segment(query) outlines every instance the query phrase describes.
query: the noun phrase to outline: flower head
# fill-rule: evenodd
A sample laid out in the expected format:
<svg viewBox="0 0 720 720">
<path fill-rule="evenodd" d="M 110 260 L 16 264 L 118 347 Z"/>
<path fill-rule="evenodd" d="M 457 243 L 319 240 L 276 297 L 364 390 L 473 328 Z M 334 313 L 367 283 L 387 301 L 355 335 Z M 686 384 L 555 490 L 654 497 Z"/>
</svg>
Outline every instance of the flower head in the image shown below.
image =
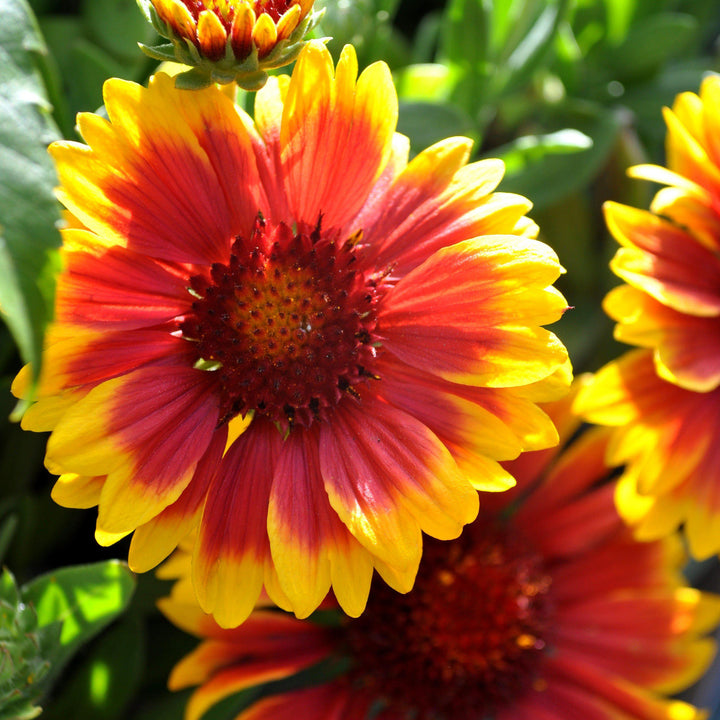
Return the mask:
<svg viewBox="0 0 720 720">
<path fill-rule="evenodd" d="M 217 701 L 247 687 L 289 677 L 328 658 L 335 675 L 311 688 L 271 694 L 240 713 L 237 720 L 331 720 L 337 718 L 400 720 L 516 720 L 532 718 L 617 720 L 692 720 L 705 714 L 684 703 L 664 698 L 693 682 L 709 665 L 715 644 L 703 636 L 720 621 L 720 598 L 686 587 L 679 570 L 684 557 L 677 536 L 650 543 L 636 542 L 613 508 L 612 485 L 603 481 L 610 472 L 603 459 L 609 432 L 598 427 L 585 434 L 554 459 L 549 451 L 525 454 L 511 467 L 518 477 L 518 488 L 494 497 L 484 517 L 467 528 L 460 539 L 447 543 L 429 542 L 414 590 L 401 596 L 383 587 L 375 587 L 363 616 L 331 622 L 332 609 L 303 622 L 265 606 L 256 610 L 245 625 L 233 631 L 221 630 L 193 601 L 182 578 L 159 606 L 180 627 L 203 638 L 200 646 L 176 666 L 170 678 L 171 689 L 200 685 L 189 701 L 185 720 L 195 720 Z M 578 427 L 565 402 L 551 408 L 566 438 Z M 188 557 L 178 553 L 163 570 L 164 576 L 185 576 Z"/>
<path fill-rule="evenodd" d="M 666 110 L 668 169 L 655 166 L 637 166 L 630 174 L 668 185 L 656 194 L 649 212 L 609 202 L 605 208 L 608 227 L 621 246 L 610 266 L 627 283 L 612 290 L 604 301 L 607 313 L 617 321 L 616 338 L 646 349 L 609 365 L 580 397 L 576 408 L 593 422 L 619 426 L 611 450 L 613 461 L 628 465 L 618 498 L 621 513 L 635 524 L 643 537 L 656 537 L 685 522 L 693 555 L 706 556 L 720 551 L 720 479 L 718 475 L 720 439 L 716 418 L 720 409 L 720 154 L 717 149 L 720 138 L 716 109 L 720 98 L 720 77 L 712 76 L 703 81 L 699 96 L 692 93 L 679 94 L 671 110 Z"/>
<path fill-rule="evenodd" d="M 311 12 L 315 0 L 138 0 L 140 7 L 160 35 L 168 39 L 172 43 L 153 47 L 141 45 L 142 50 L 155 59 L 175 61 L 194 68 L 178 76 L 179 87 L 192 88 L 204 87 L 213 82 L 226 83 L 234 81 L 247 90 L 257 90 L 267 81 L 267 69 L 282 67 L 294 61 L 304 43 L 304 37 L 319 19 L 321 13 Z"/>
<path fill-rule="evenodd" d="M 566 391 L 567 351 L 541 324 L 558 319 L 567 303 L 551 285 L 561 271 L 553 251 L 531 238 L 538 228 L 524 216 L 530 204 L 523 197 L 493 192 L 504 170 L 500 161 L 466 164 L 471 143 L 462 137 L 440 142 L 408 162 L 408 140 L 395 134 L 396 98 L 387 66 L 375 63 L 358 77 L 353 48 L 345 49 L 336 70 L 324 45 L 312 43 L 302 52 L 292 78 L 272 79 L 258 95 L 254 122 L 216 87 L 194 92 L 179 90 L 161 73 L 147 87 L 111 80 L 104 89 L 109 121 L 87 113 L 78 119 L 86 145 L 64 141 L 51 147 L 61 180 L 60 198 L 75 218 L 63 234 L 66 269 L 59 279 L 55 325 L 50 331 L 37 401 L 22 420 L 28 430 L 51 430 L 46 457 L 47 468 L 61 475 L 52 492 L 58 503 L 73 507 L 99 506 L 96 539 L 107 545 L 134 531 L 129 560 L 134 571 L 150 570 L 195 526 L 194 585 L 201 605 L 225 626 L 237 625 L 250 613 L 263 586 L 277 603 L 305 616 L 314 610 L 332 586 L 342 608 L 354 616 L 363 611 L 374 568 L 398 591 L 411 588 L 422 552 L 422 532 L 441 539 L 455 538 L 478 513 L 478 490 L 505 490 L 515 481 L 497 462 L 558 441 L 555 427 L 535 403 Z M 15 381 L 14 392 L 25 393 L 26 371 Z"/>
</svg>

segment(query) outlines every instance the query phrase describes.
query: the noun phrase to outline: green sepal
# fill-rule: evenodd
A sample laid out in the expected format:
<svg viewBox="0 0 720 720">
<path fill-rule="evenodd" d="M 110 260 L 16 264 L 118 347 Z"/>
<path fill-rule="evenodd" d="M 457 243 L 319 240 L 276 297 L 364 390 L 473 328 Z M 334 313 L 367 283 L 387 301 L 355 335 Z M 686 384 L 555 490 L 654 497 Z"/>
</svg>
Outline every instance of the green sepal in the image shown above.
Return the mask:
<svg viewBox="0 0 720 720">
<path fill-rule="evenodd" d="M 160 61 L 164 61 L 177 62 L 175 48 L 172 43 L 168 43 L 155 46 L 151 46 L 138 42 L 138 46 L 147 56 Z"/>
<path fill-rule="evenodd" d="M 206 88 L 213 84 L 213 80 L 211 76 L 199 68 L 192 68 L 175 76 L 175 87 L 179 89 L 188 90 L 198 90 Z"/>
</svg>

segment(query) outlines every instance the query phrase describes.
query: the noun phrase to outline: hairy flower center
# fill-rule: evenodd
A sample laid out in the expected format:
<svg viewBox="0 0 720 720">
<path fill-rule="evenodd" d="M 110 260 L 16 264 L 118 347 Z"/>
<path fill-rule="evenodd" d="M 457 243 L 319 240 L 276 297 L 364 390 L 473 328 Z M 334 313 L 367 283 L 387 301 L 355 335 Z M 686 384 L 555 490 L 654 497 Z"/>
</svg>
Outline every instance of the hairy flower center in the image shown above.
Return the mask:
<svg viewBox="0 0 720 720">
<path fill-rule="evenodd" d="M 353 681 L 373 691 L 397 712 L 419 720 L 482 720 L 540 681 L 538 674 L 552 616 L 549 592 L 551 581 L 540 558 L 516 534 L 491 523 L 469 527 L 461 538 L 450 543 L 428 542 L 414 589 L 407 596 L 395 593 L 384 585 L 375 587 L 364 615 L 347 624 L 349 652 L 353 660 Z"/>
<path fill-rule="evenodd" d="M 356 269 L 356 250 L 352 240 L 339 244 L 322 236 L 318 227 L 312 234 L 295 234 L 283 223 L 268 234 L 262 221 L 258 221 L 251 242 L 236 237 L 228 264 L 213 263 L 208 276 L 200 275 L 191 278 L 191 292 L 196 298 L 191 313 L 180 326 L 184 337 L 197 343 L 197 367 L 218 372 L 222 422 L 254 410 L 287 428 L 297 423 L 308 426 L 315 420 L 324 419 L 328 410 L 348 395 L 357 395 L 354 386 L 373 376 L 377 289 L 376 283 Z"/>
<path fill-rule="evenodd" d="M 263 13 L 268 14 L 276 23 L 293 4 L 295 4 L 295 0 L 182 0 L 196 21 L 203 10 L 209 10 L 215 13 L 224 24 L 228 31 L 233 19 L 238 5 L 248 5 L 255 13 L 256 17 Z"/>
</svg>

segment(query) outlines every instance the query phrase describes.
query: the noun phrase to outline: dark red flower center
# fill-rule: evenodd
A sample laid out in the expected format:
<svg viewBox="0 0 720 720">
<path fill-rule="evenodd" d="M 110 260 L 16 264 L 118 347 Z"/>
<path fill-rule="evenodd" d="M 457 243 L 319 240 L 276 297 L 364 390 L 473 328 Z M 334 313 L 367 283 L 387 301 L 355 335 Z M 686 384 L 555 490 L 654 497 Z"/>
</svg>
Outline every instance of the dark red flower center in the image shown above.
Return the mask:
<svg viewBox="0 0 720 720">
<path fill-rule="evenodd" d="M 399 595 L 383 585 L 374 585 L 366 611 L 358 620 L 347 621 L 348 650 L 353 661 L 352 680 L 385 702 L 393 710 L 414 720 L 482 720 L 541 681 L 539 672 L 552 618 L 550 580 L 540 556 L 514 532 L 491 522 L 470 526 L 459 540 L 448 543 L 428 541 L 414 589 L 408 595 Z"/>
<path fill-rule="evenodd" d="M 376 322 L 377 283 L 356 268 L 356 249 L 353 239 L 339 244 L 322 236 L 319 227 L 309 234 L 294 234 L 284 223 L 268 233 L 262 220 L 257 221 L 251 242 L 239 237 L 233 243 L 228 263 L 213 263 L 208 274 L 191 277 L 190 290 L 195 297 L 191 313 L 180 326 L 184 337 L 196 343 L 198 368 L 217 372 L 221 405 L 221 422 L 254 410 L 287 429 L 297 423 L 305 426 L 326 417 L 327 411 L 349 395 L 357 396 L 355 386 L 373 376 L 372 369 L 376 351 L 374 333 Z"/>
<path fill-rule="evenodd" d="M 255 13 L 256 17 L 263 13 L 268 14 L 276 23 L 289 8 L 294 4 L 294 0 L 250 0 L 246 3 L 242 0 L 182 0 L 197 22 L 200 13 L 205 10 L 209 10 L 215 13 L 221 21 L 229 33 L 237 6 L 241 4 L 250 6 Z"/>
</svg>

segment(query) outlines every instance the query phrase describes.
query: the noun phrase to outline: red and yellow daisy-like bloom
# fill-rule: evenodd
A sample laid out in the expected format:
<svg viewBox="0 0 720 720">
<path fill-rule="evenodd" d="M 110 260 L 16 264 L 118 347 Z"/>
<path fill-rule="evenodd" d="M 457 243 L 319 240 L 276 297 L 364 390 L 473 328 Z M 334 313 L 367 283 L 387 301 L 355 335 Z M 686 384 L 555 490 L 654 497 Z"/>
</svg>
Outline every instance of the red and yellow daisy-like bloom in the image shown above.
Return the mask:
<svg viewBox="0 0 720 720">
<path fill-rule="evenodd" d="M 275 602 L 304 617 L 314 610 L 332 587 L 343 610 L 357 616 L 364 609 L 374 568 L 394 589 L 410 590 L 422 553 L 422 534 L 452 539 L 478 514 L 478 490 L 503 491 L 515 482 L 497 461 L 558 442 L 555 427 L 536 402 L 567 391 L 567 350 L 542 324 L 559 319 L 567 303 L 551 285 L 561 270 L 553 250 L 532 238 L 537 227 L 525 215 L 530 203 L 520 196 L 492 192 L 504 173 L 499 160 L 466 164 L 471 142 L 459 137 L 439 143 L 408 161 L 408 139 L 396 134 L 396 96 L 386 64 L 373 64 L 358 77 L 354 49 L 345 48 L 336 70 L 324 45 L 312 42 L 302 53 L 292 77 L 271 80 L 257 97 L 255 122 L 216 88 L 182 92 L 162 73 L 146 88 L 116 79 L 105 84 L 108 120 L 86 113 L 77 121 L 87 144 L 60 142 L 51 147 L 61 181 L 60 198 L 74 218 L 64 233 L 65 270 L 58 280 L 56 322 L 50 331 L 37 400 L 22 419 L 25 429 L 50 432 L 45 465 L 60 477 L 52 493 L 56 501 L 68 507 L 99 507 L 96 538 L 105 545 L 134 532 L 128 559 L 133 570 L 146 571 L 165 558 L 197 524 L 192 578 L 200 603 L 222 626 L 236 626 L 249 615 L 263 586 Z M 17 396 L 27 393 L 28 370 L 14 382 Z"/>
<path fill-rule="evenodd" d="M 607 428 L 593 428 L 554 459 L 551 451 L 525 454 L 510 467 L 518 479 L 518 488 L 493 497 L 492 507 L 457 540 L 448 543 L 428 542 L 414 590 L 404 596 L 376 586 L 360 619 L 333 618 L 332 603 L 316 617 L 304 622 L 265 606 L 257 609 L 242 628 L 223 630 L 193 602 L 186 579 L 189 557 L 177 553 L 161 570 L 166 577 L 181 577 L 169 597 L 160 601 L 161 610 L 179 627 L 202 638 L 202 643 L 173 669 L 169 686 L 174 689 L 199 685 L 189 700 L 185 720 L 198 720 L 210 706 L 238 691 L 271 681 L 284 680 L 325 661 L 323 672 L 306 675 L 315 686 L 270 694 L 241 712 L 237 720 L 489 720 L 693 720 L 707 715 L 688 704 L 664 697 L 688 686 L 703 673 L 714 653 L 714 643 L 704 635 L 720 621 L 720 598 L 687 587 L 679 571 L 684 555 L 677 535 L 646 544 L 635 540 L 616 512 L 604 457 L 609 435 Z M 577 427 L 566 402 L 553 407 L 562 435 L 569 436 Z"/>
<path fill-rule="evenodd" d="M 617 321 L 615 335 L 620 340 L 643 348 L 602 369 L 592 385 L 579 397 L 577 409 L 593 422 L 619 426 L 610 451 L 610 461 L 629 466 L 618 488 L 619 509 L 645 539 L 657 537 L 684 522 L 693 555 L 703 558 L 720 551 L 720 295 L 720 121 L 717 110 L 720 99 L 720 76 L 705 78 L 699 95 L 684 93 L 678 96 L 671 111 L 666 108 L 668 169 L 649 165 L 631 168 L 632 175 L 668 185 L 656 194 L 649 212 L 609 202 L 605 208 L 608 227 L 621 246 L 610 266 L 626 283 L 610 292 L 605 301 L 606 312 Z"/>
<path fill-rule="evenodd" d="M 226 83 L 234 81 L 247 90 L 256 90 L 266 83 L 268 69 L 282 67 L 295 60 L 303 45 L 305 36 L 318 20 L 322 13 L 312 12 L 314 0 L 138 0 L 141 9 L 160 35 L 170 40 L 170 44 L 151 46 L 139 45 L 146 53 L 155 59 L 178 62 L 194 68 L 176 79 L 179 87 L 192 88 L 205 87 L 213 82 Z"/>
</svg>

